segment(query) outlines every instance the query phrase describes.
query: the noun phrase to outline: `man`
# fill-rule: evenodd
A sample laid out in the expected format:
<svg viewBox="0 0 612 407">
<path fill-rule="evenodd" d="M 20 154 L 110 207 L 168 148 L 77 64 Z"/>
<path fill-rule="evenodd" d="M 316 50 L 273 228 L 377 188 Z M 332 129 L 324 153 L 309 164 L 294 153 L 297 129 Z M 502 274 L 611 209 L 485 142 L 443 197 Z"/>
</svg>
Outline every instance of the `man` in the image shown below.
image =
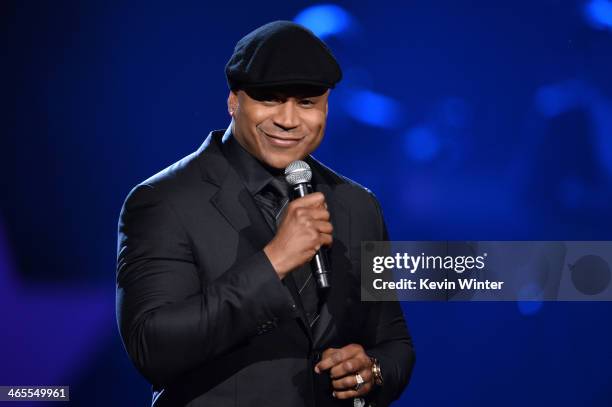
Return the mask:
<svg viewBox="0 0 612 407">
<path fill-rule="evenodd" d="M 329 92 L 341 78 L 341 70 L 328 48 L 308 30 L 292 22 L 280 21 L 262 26 L 239 41 L 225 69 L 229 86 L 228 111 L 233 120 L 226 131 L 212 131 L 198 150 L 133 188 L 126 200 L 119 219 L 117 283 L 117 319 L 126 350 L 139 371 L 153 386 L 153 406 L 339 406 L 365 402 L 384 407 L 400 395 L 409 380 L 415 353 L 398 302 L 360 302 L 360 242 L 388 239 L 379 203 L 368 190 L 333 172 L 310 156 L 324 138 Z M 287 186 L 282 177 L 285 166 L 296 160 L 304 160 L 312 167 L 314 193 L 287 203 Z M 309 262 L 319 248 L 327 251 L 331 275 L 331 289 L 320 290 L 311 275 Z"/>
</svg>

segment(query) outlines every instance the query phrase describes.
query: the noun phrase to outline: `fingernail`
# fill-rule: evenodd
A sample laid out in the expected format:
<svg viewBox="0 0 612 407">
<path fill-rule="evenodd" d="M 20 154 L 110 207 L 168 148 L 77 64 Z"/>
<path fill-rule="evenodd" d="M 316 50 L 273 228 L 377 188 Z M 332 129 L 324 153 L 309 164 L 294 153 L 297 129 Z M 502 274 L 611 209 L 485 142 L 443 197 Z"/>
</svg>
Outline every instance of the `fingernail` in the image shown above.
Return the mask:
<svg viewBox="0 0 612 407">
<path fill-rule="evenodd" d="M 318 369 L 318 365 L 317 367 L 316 365 L 314 369 L 317 374 L 321 373 L 320 372 L 319 367 Z"/>
<path fill-rule="evenodd" d="M 336 391 L 332 392 L 332 395 L 335 399 L 336 397 L 336 393 L 334 392 Z"/>
</svg>

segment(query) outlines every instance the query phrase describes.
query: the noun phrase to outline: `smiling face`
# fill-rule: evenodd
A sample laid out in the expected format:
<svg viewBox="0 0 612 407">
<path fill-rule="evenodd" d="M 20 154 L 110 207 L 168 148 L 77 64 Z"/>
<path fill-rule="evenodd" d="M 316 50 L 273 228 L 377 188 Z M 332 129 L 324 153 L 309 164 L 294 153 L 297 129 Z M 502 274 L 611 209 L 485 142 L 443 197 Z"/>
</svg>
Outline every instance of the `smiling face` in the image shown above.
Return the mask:
<svg viewBox="0 0 612 407">
<path fill-rule="evenodd" d="M 228 98 L 228 109 L 232 118 L 232 131 L 238 142 L 257 159 L 274 168 L 283 169 L 293 161 L 302 159 L 316 149 L 322 141 L 327 118 L 329 90 L 310 86 L 273 87 L 272 88 L 231 91 Z"/>
</svg>

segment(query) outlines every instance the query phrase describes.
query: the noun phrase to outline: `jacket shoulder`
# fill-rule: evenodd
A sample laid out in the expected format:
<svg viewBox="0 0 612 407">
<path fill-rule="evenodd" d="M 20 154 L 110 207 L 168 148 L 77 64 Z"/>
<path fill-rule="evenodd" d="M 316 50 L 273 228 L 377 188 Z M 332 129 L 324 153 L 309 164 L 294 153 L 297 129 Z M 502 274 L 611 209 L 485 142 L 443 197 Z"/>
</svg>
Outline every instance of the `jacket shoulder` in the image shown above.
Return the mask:
<svg viewBox="0 0 612 407">
<path fill-rule="evenodd" d="M 193 201 L 194 195 L 200 193 L 205 190 L 206 183 L 202 182 L 202 168 L 210 158 L 207 153 L 207 148 L 210 140 L 207 138 L 202 146 L 197 150 L 182 158 L 151 176 L 135 185 L 127 195 L 124 202 L 124 206 L 129 206 L 132 202 L 149 201 L 167 201 L 175 203 Z"/>
<path fill-rule="evenodd" d="M 386 240 L 387 236 L 383 213 L 379 202 L 373 192 L 368 188 L 345 176 L 338 173 L 316 160 L 312 160 L 312 164 L 316 167 L 317 171 L 326 183 L 330 186 L 333 191 L 335 199 L 346 209 L 349 211 L 353 220 L 352 229 L 355 236 L 360 236 L 360 240 Z"/>
<path fill-rule="evenodd" d="M 326 183 L 330 184 L 338 192 L 347 193 L 355 196 L 368 197 L 376 199 L 375 195 L 370 189 L 347 177 L 335 171 L 311 156 L 310 159 L 312 163 L 316 166 L 319 173 L 322 176 Z"/>
<path fill-rule="evenodd" d="M 196 181 L 199 177 L 199 168 L 196 161 L 197 161 L 198 152 L 193 152 L 139 183 L 138 185 L 147 185 L 161 191 L 168 191 L 189 183 Z"/>
<path fill-rule="evenodd" d="M 195 185 L 201 185 L 200 181 L 203 179 L 204 170 L 212 168 L 220 167 L 218 154 L 215 154 L 215 146 L 213 141 L 213 137 L 222 131 L 217 130 L 211 132 L 198 149 L 137 184 L 131 191 L 145 187 L 156 190 L 162 196 L 177 196 L 177 192 L 190 190 Z"/>
</svg>

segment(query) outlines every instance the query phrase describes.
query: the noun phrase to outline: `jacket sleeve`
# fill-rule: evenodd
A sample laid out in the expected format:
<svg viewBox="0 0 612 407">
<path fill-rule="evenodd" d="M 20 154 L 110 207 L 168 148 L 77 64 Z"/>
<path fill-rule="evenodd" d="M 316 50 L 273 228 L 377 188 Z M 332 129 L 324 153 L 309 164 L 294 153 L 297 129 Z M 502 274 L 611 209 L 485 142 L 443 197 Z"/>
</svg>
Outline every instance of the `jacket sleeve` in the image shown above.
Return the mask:
<svg viewBox="0 0 612 407">
<path fill-rule="evenodd" d="M 367 324 L 368 339 L 365 348 L 366 352 L 369 356 L 374 357 L 379 361 L 383 380 L 383 386 L 374 388 L 368 395 L 367 400 L 369 405 L 379 407 L 387 406 L 399 397 L 408 384 L 416 358 L 411 336 L 408 330 L 400 303 L 396 301 L 373 302 L 369 312 Z M 389 241 L 388 234 L 381 208 L 376 198 L 371 195 L 377 210 L 380 241 Z"/>
<path fill-rule="evenodd" d="M 192 249 L 192 243 L 170 204 L 162 198 L 155 187 L 143 184 L 133 189 L 128 196 L 121 211 L 118 228 L 116 291 L 117 322 L 124 345 L 132 361 L 144 377 L 156 387 L 163 387 L 191 369 L 203 364 L 257 334 L 265 327 L 273 326 L 290 312 L 289 297 L 263 250 L 236 263 L 215 280 L 202 284 Z"/>
</svg>

